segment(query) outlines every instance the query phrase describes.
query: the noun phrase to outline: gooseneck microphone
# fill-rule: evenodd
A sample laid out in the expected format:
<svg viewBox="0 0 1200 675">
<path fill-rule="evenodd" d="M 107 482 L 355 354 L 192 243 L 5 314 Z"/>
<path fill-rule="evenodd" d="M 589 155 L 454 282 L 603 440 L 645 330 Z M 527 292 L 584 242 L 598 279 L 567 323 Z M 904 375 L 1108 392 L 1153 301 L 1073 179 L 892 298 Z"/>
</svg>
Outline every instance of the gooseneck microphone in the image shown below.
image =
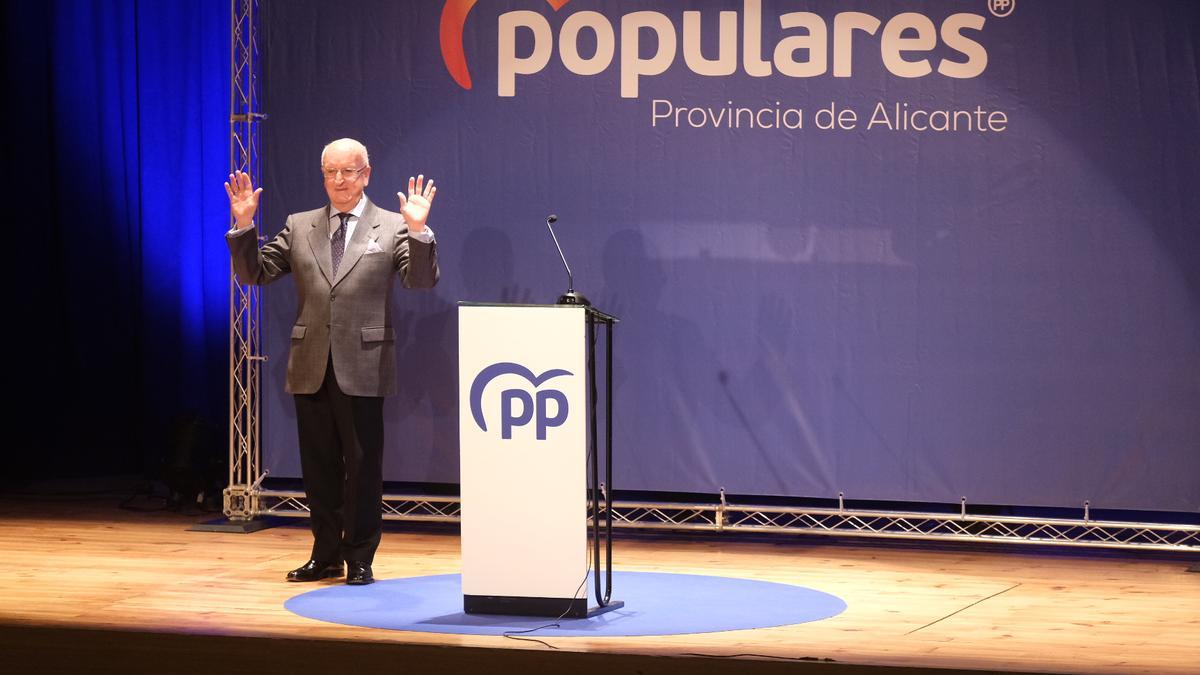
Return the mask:
<svg viewBox="0 0 1200 675">
<path fill-rule="evenodd" d="M 573 287 L 573 275 L 552 226 L 558 219 L 557 215 L 551 214 L 546 219 L 546 223 L 564 266 L 568 275 L 568 291 L 558 298 L 557 304 L 564 305 L 578 305 L 591 306 L 590 301 L 582 294 L 575 291 Z"/>
</svg>

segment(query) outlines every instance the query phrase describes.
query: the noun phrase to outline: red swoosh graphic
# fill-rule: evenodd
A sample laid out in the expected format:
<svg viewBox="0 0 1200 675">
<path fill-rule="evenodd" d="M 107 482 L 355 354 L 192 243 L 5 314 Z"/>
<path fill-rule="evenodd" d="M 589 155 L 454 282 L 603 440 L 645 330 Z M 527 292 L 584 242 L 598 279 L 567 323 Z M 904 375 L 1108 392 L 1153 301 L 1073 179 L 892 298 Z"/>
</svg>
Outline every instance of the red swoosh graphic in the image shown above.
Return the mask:
<svg viewBox="0 0 1200 675">
<path fill-rule="evenodd" d="M 478 0 L 446 0 L 441 16 L 439 29 L 440 45 L 444 62 L 448 71 L 454 80 L 464 89 L 472 89 L 472 83 L 466 59 L 463 43 L 463 33 L 467 16 Z M 545 0 L 556 12 L 571 0 Z"/>
</svg>

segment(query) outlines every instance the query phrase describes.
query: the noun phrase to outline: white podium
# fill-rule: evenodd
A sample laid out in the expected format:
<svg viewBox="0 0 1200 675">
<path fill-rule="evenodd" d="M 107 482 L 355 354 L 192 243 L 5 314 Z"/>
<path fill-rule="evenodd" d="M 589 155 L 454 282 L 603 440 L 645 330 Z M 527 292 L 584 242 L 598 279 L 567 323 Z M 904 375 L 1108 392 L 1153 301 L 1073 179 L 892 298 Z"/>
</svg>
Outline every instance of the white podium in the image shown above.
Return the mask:
<svg viewBox="0 0 1200 675">
<path fill-rule="evenodd" d="M 593 603 L 588 587 L 588 447 L 592 447 L 593 488 L 596 476 L 595 325 L 607 327 L 608 380 L 611 384 L 611 328 L 615 319 L 588 307 L 553 305 L 494 305 L 459 303 L 459 371 L 462 588 L 466 613 L 583 617 L 622 606 L 611 599 L 611 521 L 608 530 L 609 590 Z M 607 386 L 607 459 L 611 481 L 611 386 Z M 611 489 L 602 508 L 593 489 L 593 507 L 607 518 L 611 511 Z M 600 596 L 598 537 L 593 550 L 596 567 L 596 595 Z"/>
</svg>

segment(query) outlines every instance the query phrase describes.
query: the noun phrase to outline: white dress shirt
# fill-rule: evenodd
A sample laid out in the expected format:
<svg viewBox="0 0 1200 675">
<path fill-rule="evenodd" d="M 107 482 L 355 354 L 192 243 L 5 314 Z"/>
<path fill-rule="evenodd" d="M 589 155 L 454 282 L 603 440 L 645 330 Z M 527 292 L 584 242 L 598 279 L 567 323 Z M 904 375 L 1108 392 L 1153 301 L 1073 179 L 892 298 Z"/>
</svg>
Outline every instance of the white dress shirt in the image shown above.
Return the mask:
<svg viewBox="0 0 1200 675">
<path fill-rule="evenodd" d="M 367 198 L 364 194 L 354 208 L 349 211 L 350 216 L 347 220 L 344 242 L 348 243 L 351 239 L 359 219 L 365 208 Z M 409 232 L 408 236 L 417 241 L 428 244 L 435 240 L 433 230 L 427 226 L 422 232 Z M 329 236 L 331 240 L 341 222 L 338 210 L 330 206 Z"/>
</svg>

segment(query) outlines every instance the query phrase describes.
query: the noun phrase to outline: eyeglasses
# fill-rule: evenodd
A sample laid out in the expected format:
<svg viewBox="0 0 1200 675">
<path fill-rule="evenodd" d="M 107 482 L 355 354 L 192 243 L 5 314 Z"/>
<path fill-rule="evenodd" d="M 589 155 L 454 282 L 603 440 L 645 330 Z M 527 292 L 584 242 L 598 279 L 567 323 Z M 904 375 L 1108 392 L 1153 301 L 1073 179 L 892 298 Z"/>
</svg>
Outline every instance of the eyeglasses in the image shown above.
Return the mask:
<svg viewBox="0 0 1200 675">
<path fill-rule="evenodd" d="M 330 180 L 336 179 L 341 175 L 347 180 L 354 180 L 368 167 L 364 166 L 356 168 L 342 168 L 322 167 L 321 171 L 325 179 Z"/>
</svg>

